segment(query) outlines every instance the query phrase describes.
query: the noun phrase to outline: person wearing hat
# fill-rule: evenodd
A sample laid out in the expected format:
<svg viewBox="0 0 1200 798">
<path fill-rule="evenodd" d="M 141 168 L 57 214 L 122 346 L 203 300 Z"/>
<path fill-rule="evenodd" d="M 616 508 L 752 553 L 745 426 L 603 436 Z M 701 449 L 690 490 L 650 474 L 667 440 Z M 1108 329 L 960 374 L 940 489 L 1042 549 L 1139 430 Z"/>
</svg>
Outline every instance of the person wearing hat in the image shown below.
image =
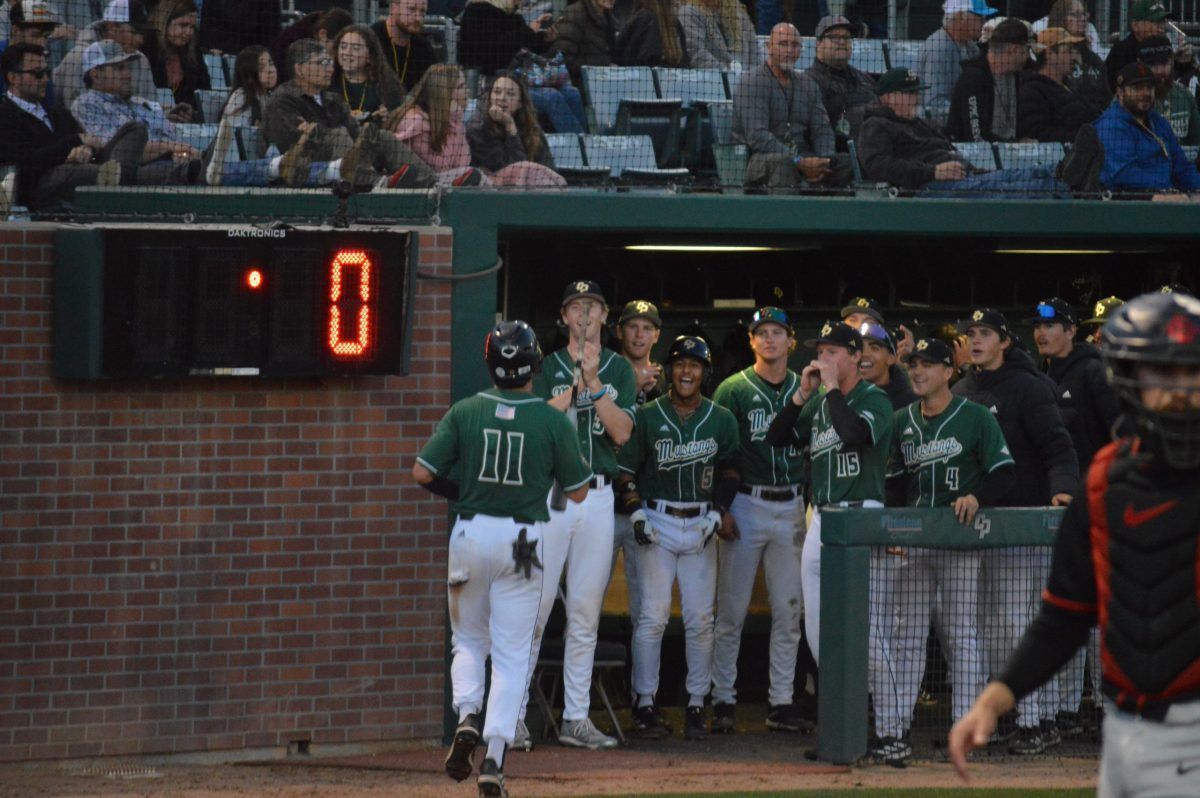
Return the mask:
<svg viewBox="0 0 1200 798">
<path fill-rule="evenodd" d="M 947 121 L 953 89 L 962 71 L 962 63 L 978 57 L 980 52 L 977 42 L 985 19 L 999 13 L 983 0 L 944 0 L 942 26 L 928 37 L 921 45 L 915 70 L 921 81 L 928 86 L 924 95 L 924 105 L 932 124 L 938 129 L 942 129 Z"/>
<path fill-rule="evenodd" d="M 769 37 L 766 63 L 742 73 L 733 94 L 733 134 L 735 141 L 745 144 L 749 152 L 745 181 L 746 187 L 789 192 L 798 187 L 846 185 L 853 176 L 848 157 L 837 155 L 835 138 L 822 100 L 820 88 L 811 78 L 794 68 L 800 53 L 800 35 L 792 24 L 784 22 L 776 25 Z"/>
<path fill-rule="evenodd" d="M 1101 110 L 1111 102 L 1113 92 L 1109 88 L 1104 60 L 1096 53 L 1099 37 L 1095 27 L 1091 22 L 1087 7 L 1082 0 L 1055 0 L 1049 11 L 1048 16 L 1034 23 L 1033 30 L 1038 33 L 1049 27 L 1064 28 L 1069 34 L 1085 39 L 1075 46 L 1081 60 L 1064 81 L 1067 88 L 1080 95 L 1094 108 Z"/>
<path fill-rule="evenodd" d="M 1124 304 L 1124 300 L 1116 296 L 1109 296 L 1096 302 L 1092 309 L 1091 317 L 1081 322 L 1081 331 L 1086 342 L 1090 344 L 1098 345 L 1099 341 L 1098 335 L 1100 330 L 1114 311 Z"/>
<path fill-rule="evenodd" d="M 732 412 L 739 430 L 739 473 L 742 481 L 730 510 L 741 536 L 719 542 L 715 639 L 713 655 L 713 732 L 733 732 L 735 723 L 737 665 L 743 628 L 755 579 L 761 564 L 767 588 L 771 614 L 767 729 L 786 732 L 811 731 L 813 726 L 793 700 L 803 603 L 801 588 L 800 557 L 805 536 L 804 459 L 798 448 L 774 448 L 764 439 L 772 419 L 789 404 L 801 378 L 788 368 L 788 358 L 796 344 L 794 330 L 784 309 L 766 306 L 757 310 L 749 322 L 749 343 L 755 358 L 754 364 L 726 378 L 714 392 L 714 402 Z"/>
<path fill-rule="evenodd" d="M 986 53 L 963 64 L 963 70 L 952 92 L 947 128 L 948 134 L 953 141 L 1014 141 L 1017 137 L 1018 112 L 1017 103 L 1017 73 L 1021 72 L 1030 57 L 1030 35 L 1028 24 L 1011 16 L 997 24 L 990 36 Z"/>
<path fill-rule="evenodd" d="M 967 193 L 1003 198 L 1047 196 L 1067 192 L 1068 187 L 1055 178 L 1053 167 L 1018 168 L 979 172 L 958 152 L 946 137 L 917 115 L 920 105 L 919 94 L 925 87 L 917 76 L 909 70 L 898 68 L 885 73 L 878 82 L 876 90 L 880 96 L 880 107 L 869 110 L 857 142 L 858 155 L 864 178 L 933 196 L 957 196 Z"/>
<path fill-rule="evenodd" d="M 6 41 L 0 41 L 0 54 L 6 47 L 22 43 L 47 48 L 50 38 L 64 38 L 67 28 L 61 25 L 60 19 L 44 0 L 14 0 L 7 13 L 10 24 L 10 32 Z M 43 104 L 48 108 L 53 107 L 55 95 L 54 86 L 47 87 L 47 99 Z M 5 90 L 6 86 L 4 77 L 0 74 L 0 91 Z"/>
<path fill-rule="evenodd" d="M 91 43 L 84 53 L 82 67 L 84 84 L 87 88 L 72 105 L 72 114 L 87 133 L 109 145 L 125 126 L 138 122 L 146 128 L 147 138 L 136 180 L 140 184 L 189 184 L 199 182 L 201 169 L 200 152 L 194 147 L 180 140 L 173 124 L 159 105 L 132 96 L 132 74 L 129 64 L 134 58 L 115 41 L 105 40 Z"/>
<path fill-rule="evenodd" d="M 865 107 L 875 102 L 874 79 L 862 71 L 849 65 L 853 54 L 853 41 L 856 28 L 845 16 L 826 16 L 819 21 L 816 28 L 816 50 L 813 63 L 804 73 L 819 85 L 828 118 L 834 132 L 838 151 L 847 152 L 847 139 L 855 137 L 863 119 Z"/>
<path fill-rule="evenodd" d="M 132 96 L 150 99 L 155 96 L 155 86 L 149 61 L 140 50 L 144 41 L 147 22 L 147 15 L 140 0 L 111 0 L 105 8 L 102 18 L 93 24 L 96 41 L 109 40 L 117 42 L 125 52 L 134 57 L 129 62 L 132 75 Z M 91 42 L 79 41 L 54 70 L 54 81 L 56 88 L 56 102 L 68 109 L 83 91 L 83 55 Z"/>
<path fill-rule="evenodd" d="M 581 278 L 567 283 L 560 307 L 560 323 L 568 337 L 567 345 L 546 357 L 542 370 L 534 379 L 534 392 L 562 412 L 574 413 L 581 450 L 594 475 L 587 500 L 564 511 L 551 510 L 551 522 L 544 534 L 545 579 L 537 629 L 543 630 L 557 595 L 559 575 L 566 566 L 566 626 L 563 676 L 564 708 L 558 740 L 563 745 L 591 749 L 616 747 L 617 740 L 599 731 L 589 719 L 591 682 L 600 613 L 610 575 L 614 541 L 614 482 L 618 474 L 617 451 L 631 436 L 636 408 L 637 381 L 629 361 L 602 345 L 601 334 L 609 309 L 597 282 Z M 540 631 L 531 658 L 531 671 L 536 664 Z"/>
<path fill-rule="evenodd" d="M 1167 21 L 1172 15 L 1162 0 L 1134 0 L 1130 9 L 1130 31 L 1128 35 L 1112 46 L 1105 60 L 1105 64 L 1110 88 L 1115 92 L 1120 72 L 1125 66 L 1138 60 L 1138 52 L 1141 42 L 1151 36 L 1165 36 Z"/>
<path fill-rule="evenodd" d="M 881 326 L 886 327 L 881 304 L 873 298 L 859 296 L 851 298 L 842 308 L 840 313 L 843 323 L 860 330 L 862 324 L 869 321 L 873 322 Z M 902 360 L 906 353 L 911 350 L 914 343 L 913 335 L 902 323 L 897 329 L 894 352 L 898 360 Z"/>
<path fill-rule="evenodd" d="M 993 308 L 977 308 L 960 328 L 966 328 L 972 367 L 952 388 L 953 393 L 983 405 L 996 416 L 1015 464 L 1015 485 L 995 503 L 999 506 L 1064 506 L 1081 493 L 1080 470 L 1074 447 L 1058 407 L 1054 381 L 1037 370 L 1032 358 L 1016 346 L 1005 316 Z M 991 549 L 983 554 L 980 581 L 980 614 L 987 669 L 993 675 L 998 674 L 1032 616 L 1049 563 L 1049 552 L 1042 548 Z M 1061 740 L 1055 718 L 1059 703 L 1055 681 L 1042 690 L 1030 694 L 1020 703 L 1015 734 L 1008 749 L 1015 754 L 1038 754 Z"/>
<path fill-rule="evenodd" d="M 1093 125 L 1103 153 L 1103 163 L 1098 181 L 1110 190 L 1166 192 L 1171 190 L 1187 192 L 1200 190 L 1200 172 L 1184 153 L 1168 121 L 1154 109 L 1156 78 L 1149 66 L 1140 62 L 1125 64 L 1117 78 L 1117 99 Z"/>
<path fill-rule="evenodd" d="M 977 510 L 995 505 L 1013 487 L 1013 460 L 996 418 L 985 407 L 953 394 L 949 386 L 956 372 L 952 350 L 944 341 L 928 337 L 918 342 L 906 360 L 918 399 L 895 412 L 895 444 L 887 478 L 888 506 L 950 507 L 968 535 Z M 981 550 L 952 550 L 906 547 L 906 562 L 896 580 L 898 619 L 893 646 L 903 721 L 887 740 L 880 739 L 881 759 L 895 765 L 911 756 L 909 732 L 926 659 L 926 642 L 934 601 L 938 601 L 939 630 L 950 666 L 953 721 L 965 716 L 986 680 L 977 629 L 977 590 Z"/>
<path fill-rule="evenodd" d="M 1038 34 L 1035 48 L 1035 68 L 1022 76 L 1018 93 L 1017 133 L 1019 138 L 1040 141 L 1073 142 L 1081 125 L 1092 122 L 1100 113 L 1100 109 L 1092 107 L 1082 96 L 1067 88 L 1065 80 L 1078 65 L 1080 57 L 1077 47 L 1085 39 L 1069 34 L 1064 28 L 1048 28 Z"/>
<path fill-rule="evenodd" d="M 893 407 L 898 409 L 911 403 L 916 398 L 904 369 L 900 366 L 896 340 L 882 324 L 867 320 L 858 325 L 864 344 L 863 358 L 860 362 L 860 373 L 864 379 L 885 391 Z"/>
<path fill-rule="evenodd" d="M 1156 78 L 1154 110 L 1168 120 L 1181 146 L 1200 145 L 1200 115 L 1194 95 L 1174 79 L 1174 67 L 1173 50 L 1170 40 L 1165 36 L 1149 36 L 1141 42 L 1138 51 L 1138 60 L 1148 66 Z"/>
</svg>

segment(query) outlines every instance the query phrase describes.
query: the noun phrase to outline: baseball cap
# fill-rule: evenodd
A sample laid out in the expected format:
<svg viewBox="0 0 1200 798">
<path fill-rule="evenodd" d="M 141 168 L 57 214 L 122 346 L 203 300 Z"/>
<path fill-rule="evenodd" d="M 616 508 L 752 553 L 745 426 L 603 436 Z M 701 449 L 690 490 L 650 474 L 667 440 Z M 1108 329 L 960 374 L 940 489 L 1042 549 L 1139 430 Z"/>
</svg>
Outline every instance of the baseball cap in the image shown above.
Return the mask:
<svg viewBox="0 0 1200 798">
<path fill-rule="evenodd" d="M 953 355 L 949 346 L 942 340 L 935 338 L 923 338 L 916 343 L 913 350 L 905 356 L 905 361 L 908 362 L 914 359 L 919 359 L 931 363 L 937 363 L 952 367 L 954 366 Z"/>
<path fill-rule="evenodd" d="M 1085 41 L 1084 37 L 1071 35 L 1066 29 L 1059 27 L 1049 27 L 1039 33 L 1036 40 L 1039 50 L 1053 47 L 1064 44 L 1075 44 Z"/>
<path fill-rule="evenodd" d="M 1141 40 L 1137 52 L 1137 60 L 1151 64 L 1170 63 L 1173 59 L 1173 48 L 1170 41 L 1166 36 L 1154 35 Z"/>
<path fill-rule="evenodd" d="M 876 83 L 875 92 L 879 96 L 894 92 L 913 93 L 929 88 L 929 86 L 923 83 L 917 75 L 907 68 L 894 68 L 884 73 Z"/>
<path fill-rule="evenodd" d="M 1162 285 L 1158 290 L 1159 293 L 1164 294 L 1180 293 L 1185 294 L 1190 294 L 1191 290 L 1182 284 L 1173 282 Z"/>
<path fill-rule="evenodd" d="M 1170 12 L 1160 0 L 1136 0 L 1131 8 L 1130 15 L 1131 21 L 1162 21 L 1172 16 Z"/>
<path fill-rule="evenodd" d="M 14 0 L 9 12 L 10 21 L 12 25 L 32 26 L 48 26 L 52 27 L 61 24 L 61 20 L 53 13 L 45 0 Z"/>
<path fill-rule="evenodd" d="M 584 279 L 570 282 L 565 288 L 561 305 L 565 307 L 571 301 L 578 298 L 589 298 L 607 304 L 598 282 Z"/>
<path fill-rule="evenodd" d="M 888 349 L 891 354 L 896 354 L 896 345 L 894 339 L 883 325 L 870 321 L 861 324 L 858 329 L 865 342 L 868 339 L 874 340 L 881 343 Z"/>
<path fill-rule="evenodd" d="M 1145 62 L 1136 61 L 1128 64 L 1123 67 L 1118 74 L 1116 83 L 1118 87 L 1138 85 L 1145 83 L 1156 83 L 1157 79 Z"/>
<path fill-rule="evenodd" d="M 1030 37 L 1030 30 L 1024 22 L 1014 17 L 1009 17 L 998 23 L 992 31 L 988 40 L 990 43 L 1028 45 Z"/>
<path fill-rule="evenodd" d="M 968 330 L 972 327 L 982 326 L 993 329 L 1003 337 L 1010 335 L 1005 316 L 1000 311 L 990 308 L 978 308 L 972 312 L 962 329 Z"/>
<path fill-rule="evenodd" d="M 1115 310 L 1125 303 L 1123 300 L 1115 296 L 1110 296 L 1096 302 L 1092 311 L 1093 317 L 1085 320 L 1084 324 L 1104 324 Z"/>
<path fill-rule="evenodd" d="M 1024 319 L 1024 323 L 1033 324 L 1058 322 L 1074 326 L 1078 324 L 1078 315 L 1072 306 L 1062 298 L 1053 297 L 1039 302 L 1036 307 L 1034 316 Z"/>
<path fill-rule="evenodd" d="M 786 312 L 780 308 L 768 306 L 761 308 L 754 313 L 748 328 L 750 333 L 753 333 L 757 327 L 765 323 L 772 323 L 777 324 L 785 328 L 792 335 L 794 331 Z"/>
<path fill-rule="evenodd" d="M 828 31 L 833 28 L 844 27 L 852 33 L 854 32 L 854 26 L 846 17 L 838 15 L 822 16 L 815 29 L 815 36 L 818 40 Z"/>
<path fill-rule="evenodd" d="M 631 320 L 638 318 L 643 318 L 647 320 L 657 328 L 661 328 L 662 322 L 656 305 L 646 300 L 634 300 L 625 304 L 618 319 L 618 325 L 622 325 Z"/>
<path fill-rule="evenodd" d="M 93 69 L 98 67 L 126 62 L 136 58 L 136 54 L 127 54 L 120 44 L 112 40 L 102 40 L 91 43 L 84 51 L 82 65 L 82 74 L 86 75 Z"/>
<path fill-rule="evenodd" d="M 850 300 L 848 304 L 841 309 L 841 318 L 844 319 L 850 315 L 856 313 L 864 313 L 869 316 L 877 322 L 883 325 L 884 319 L 880 304 L 875 300 L 868 297 L 855 297 Z"/>
<path fill-rule="evenodd" d="M 998 13 L 998 9 L 988 6 L 985 0 L 945 0 L 942 7 L 944 14 L 951 14 L 965 12 L 973 13 L 982 17 L 989 17 Z"/>
<path fill-rule="evenodd" d="M 822 327 L 817 338 L 804 341 L 805 347 L 814 348 L 821 343 L 836 345 L 846 348 L 850 353 L 862 352 L 862 336 L 859 331 L 843 323 L 838 323 L 827 321 Z"/>
</svg>

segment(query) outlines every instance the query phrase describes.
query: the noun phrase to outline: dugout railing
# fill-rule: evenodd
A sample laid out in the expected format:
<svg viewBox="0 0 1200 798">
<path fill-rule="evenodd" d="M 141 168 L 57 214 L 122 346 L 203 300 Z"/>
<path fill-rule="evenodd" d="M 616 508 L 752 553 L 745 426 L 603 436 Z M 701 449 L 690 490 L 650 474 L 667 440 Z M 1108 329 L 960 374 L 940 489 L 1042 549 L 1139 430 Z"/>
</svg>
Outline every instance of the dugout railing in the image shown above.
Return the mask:
<svg viewBox="0 0 1200 798">
<path fill-rule="evenodd" d="M 901 508 L 891 507 L 875 509 L 830 508 L 821 511 L 821 653 L 818 707 L 820 719 L 817 752 L 821 761 L 843 764 L 855 763 L 868 753 L 869 564 L 871 548 L 881 546 L 968 550 L 996 549 L 1019 546 L 1053 546 L 1064 510 L 1052 508 L 1008 508 L 980 509 L 971 525 L 960 524 L 949 509 Z"/>
</svg>

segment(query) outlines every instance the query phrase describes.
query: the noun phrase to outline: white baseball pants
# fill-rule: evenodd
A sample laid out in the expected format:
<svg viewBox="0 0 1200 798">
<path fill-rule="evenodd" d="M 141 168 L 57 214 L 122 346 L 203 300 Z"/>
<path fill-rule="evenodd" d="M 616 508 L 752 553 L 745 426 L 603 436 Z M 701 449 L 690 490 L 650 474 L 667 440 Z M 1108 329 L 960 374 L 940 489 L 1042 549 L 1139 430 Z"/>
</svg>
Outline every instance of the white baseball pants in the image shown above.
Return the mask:
<svg viewBox="0 0 1200 798">
<path fill-rule="evenodd" d="M 1200 700 L 1173 705 L 1162 722 L 1152 721 L 1118 710 L 1112 702 L 1105 699 L 1102 754 L 1097 793 L 1098 798 L 1189 798 L 1200 795 Z"/>
</svg>

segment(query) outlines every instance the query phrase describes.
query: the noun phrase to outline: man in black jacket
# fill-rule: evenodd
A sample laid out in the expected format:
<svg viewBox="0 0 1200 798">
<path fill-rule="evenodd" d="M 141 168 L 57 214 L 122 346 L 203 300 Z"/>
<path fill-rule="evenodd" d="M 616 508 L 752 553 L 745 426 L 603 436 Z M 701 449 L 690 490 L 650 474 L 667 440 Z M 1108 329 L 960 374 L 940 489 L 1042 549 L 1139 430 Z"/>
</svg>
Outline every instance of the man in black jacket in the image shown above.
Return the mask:
<svg viewBox="0 0 1200 798">
<path fill-rule="evenodd" d="M 855 28 L 847 18 L 842 16 L 828 16 L 821 19 L 816 28 L 816 51 L 813 64 L 804 72 L 818 84 L 839 152 L 847 152 L 847 140 L 856 135 L 862 123 L 866 106 L 876 103 L 875 82 L 868 74 L 851 66 L 849 62 L 853 54 L 853 32 Z"/>
<path fill-rule="evenodd" d="M 975 309 L 965 325 L 973 368 L 953 388 L 953 392 L 984 405 L 996 415 L 1015 462 L 1016 485 L 998 506 L 1065 506 L 1080 492 L 1080 474 L 1076 453 L 1057 406 L 1054 382 L 1036 370 L 1033 359 L 1015 347 L 1005 316 L 992 308 Z M 1044 548 L 1017 547 L 985 551 L 980 576 L 979 616 L 986 661 L 992 675 L 998 674 L 1034 614 L 1036 598 L 1048 574 L 1050 551 Z M 1022 755 L 1038 754 L 1061 740 L 1055 719 L 1059 701 L 1056 681 L 1050 682 L 1045 688 L 1026 697 L 1019 705 L 1017 737 L 1010 743 L 1009 752 Z"/>
<path fill-rule="evenodd" d="M 953 141 L 1014 141 L 1017 137 L 1017 76 L 1030 58 L 1029 31 L 1026 24 L 1015 18 L 1009 18 L 997 25 L 990 36 L 986 53 L 963 64 L 963 70 L 953 90 L 946 132 Z"/>
<path fill-rule="evenodd" d="M 84 134 L 77 123 L 65 109 L 57 108 L 48 112 L 42 107 L 50 72 L 41 46 L 21 43 L 10 46 L 0 57 L 0 70 L 7 81 L 8 91 L 0 100 L 0 162 L 17 164 L 17 200 L 36 211 L 49 211 L 72 199 L 76 187 L 91 185 L 115 185 L 125 174 L 125 182 L 133 182 L 147 137 L 145 125 L 127 125 L 107 144 L 98 138 Z"/>
<path fill-rule="evenodd" d="M 373 24 L 371 28 L 378 38 L 383 48 L 385 61 L 396 73 L 406 92 L 410 91 L 430 67 L 440 61 L 428 40 L 422 35 L 424 18 L 427 8 L 427 0 L 391 0 L 388 17 Z"/>
<path fill-rule="evenodd" d="M 1161 0 L 1137 0 L 1132 5 L 1130 12 L 1130 34 L 1111 47 L 1105 63 L 1110 90 L 1115 91 L 1117 84 L 1117 77 L 1123 67 L 1138 60 L 1138 52 L 1141 41 L 1152 36 L 1164 36 L 1166 32 L 1166 22 L 1171 15 Z"/>
</svg>

